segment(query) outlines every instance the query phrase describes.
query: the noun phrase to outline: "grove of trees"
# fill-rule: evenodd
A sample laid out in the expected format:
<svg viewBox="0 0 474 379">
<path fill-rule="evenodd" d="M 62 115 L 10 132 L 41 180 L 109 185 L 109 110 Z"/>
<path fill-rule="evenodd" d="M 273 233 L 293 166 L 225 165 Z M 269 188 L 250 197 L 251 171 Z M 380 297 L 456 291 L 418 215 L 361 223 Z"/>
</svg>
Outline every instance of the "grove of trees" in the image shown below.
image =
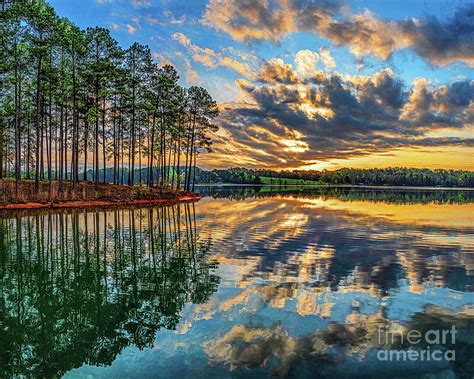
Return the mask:
<svg viewBox="0 0 474 379">
<path fill-rule="evenodd" d="M 124 50 L 105 28 L 95 27 L 82 30 L 67 19 L 59 17 L 51 6 L 43 0 L 17 0 L 0 3 L 0 178 L 15 177 L 17 192 L 20 179 L 34 179 L 37 190 L 41 180 L 58 180 L 60 191 L 65 181 L 93 180 L 97 188 L 100 182 L 107 182 L 107 171 L 112 170 L 111 182 L 118 184 L 144 183 L 150 186 L 158 185 L 191 190 L 193 186 L 197 155 L 211 149 L 211 135 L 218 129 L 212 122 L 218 114 L 217 105 L 205 88 L 197 87 L 183 88 L 178 83 L 178 72 L 170 65 L 160 66 L 154 62 L 149 46 L 136 43 Z"/>
</svg>

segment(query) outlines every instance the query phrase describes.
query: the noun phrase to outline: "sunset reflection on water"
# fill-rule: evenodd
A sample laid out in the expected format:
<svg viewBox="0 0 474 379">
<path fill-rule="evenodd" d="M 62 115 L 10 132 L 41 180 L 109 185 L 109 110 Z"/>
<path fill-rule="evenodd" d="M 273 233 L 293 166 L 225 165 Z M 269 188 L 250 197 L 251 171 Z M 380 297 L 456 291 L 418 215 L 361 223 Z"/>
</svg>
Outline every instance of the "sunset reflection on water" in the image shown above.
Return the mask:
<svg viewBox="0 0 474 379">
<path fill-rule="evenodd" d="M 100 312 L 111 305 L 128 310 L 111 324 L 115 341 L 128 341 L 117 345 L 116 357 L 106 362 L 87 354 L 72 364 L 65 376 L 122 377 L 151 377 L 158 372 L 165 377 L 180 375 L 192 377 L 267 376 L 347 376 L 405 375 L 409 373 L 416 377 L 429 373 L 472 375 L 473 343 L 468 337 L 474 327 L 474 283 L 473 198 L 471 194 L 378 194 L 370 195 L 345 192 L 336 196 L 309 191 L 236 194 L 236 189 L 207 194 L 199 203 L 164 208 L 91 212 L 78 216 L 66 216 L 66 229 L 74 241 L 76 227 L 83 242 L 87 234 L 90 252 L 97 252 L 97 282 L 88 282 L 91 291 L 106 289 L 105 298 L 95 305 Z M 377 350 L 395 347 L 380 342 L 377 334 L 381 327 L 398 331 L 402 336 L 412 329 L 447 328 L 454 324 L 459 330 L 457 345 L 459 359 L 455 362 L 381 362 L 376 359 Z M 4 250 L 4 271 L 15 281 L 21 273 L 15 263 L 15 249 Z M 8 218 L 3 221 L 13 244 L 18 218 Z M 51 230 L 63 230 L 59 216 L 46 216 L 53 219 Z M 61 237 L 61 232 L 48 234 L 48 217 L 43 230 L 50 240 Z M 83 318 L 91 315 L 80 308 L 69 310 Z M 21 231 L 35 219 L 21 218 Z M 61 291 L 68 290 L 68 283 L 57 282 Z M 138 342 L 146 330 L 147 336 L 141 347 Z M 43 267 L 54 278 L 53 266 Z M 57 245 L 46 241 L 52 253 Z M 25 271 L 30 261 L 23 255 Z M 95 338 L 105 341 L 101 331 Z M 10 303 L 13 295 L 5 289 Z M 79 259 L 87 257 L 86 248 Z"/>
</svg>

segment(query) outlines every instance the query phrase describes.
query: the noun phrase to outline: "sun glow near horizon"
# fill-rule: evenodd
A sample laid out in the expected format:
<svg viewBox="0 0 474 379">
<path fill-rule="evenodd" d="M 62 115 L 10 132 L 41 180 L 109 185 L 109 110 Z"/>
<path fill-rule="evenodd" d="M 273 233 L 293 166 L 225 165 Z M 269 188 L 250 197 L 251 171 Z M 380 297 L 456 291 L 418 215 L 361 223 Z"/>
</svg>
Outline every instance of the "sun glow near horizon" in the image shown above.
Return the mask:
<svg viewBox="0 0 474 379">
<path fill-rule="evenodd" d="M 374 154 L 343 159 L 330 160 L 297 167 L 293 168 L 300 170 L 327 170 L 343 168 L 377 168 L 400 167 L 437 169 L 474 170 L 474 153 L 472 148 L 464 147 L 450 147 L 442 150 L 438 149 L 410 149 L 389 151 L 382 154 Z"/>
</svg>

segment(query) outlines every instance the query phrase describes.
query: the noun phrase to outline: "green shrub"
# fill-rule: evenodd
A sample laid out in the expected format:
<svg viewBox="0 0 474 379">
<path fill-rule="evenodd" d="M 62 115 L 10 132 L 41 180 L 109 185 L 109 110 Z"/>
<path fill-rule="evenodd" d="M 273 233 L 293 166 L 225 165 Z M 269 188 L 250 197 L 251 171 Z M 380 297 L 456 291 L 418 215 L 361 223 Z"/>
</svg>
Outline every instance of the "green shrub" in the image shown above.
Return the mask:
<svg viewBox="0 0 474 379">
<path fill-rule="evenodd" d="M 149 199 L 152 194 L 150 188 L 146 185 L 142 183 L 138 184 L 135 184 L 132 188 L 132 199 L 137 199 L 135 200 L 144 199 Z"/>
</svg>

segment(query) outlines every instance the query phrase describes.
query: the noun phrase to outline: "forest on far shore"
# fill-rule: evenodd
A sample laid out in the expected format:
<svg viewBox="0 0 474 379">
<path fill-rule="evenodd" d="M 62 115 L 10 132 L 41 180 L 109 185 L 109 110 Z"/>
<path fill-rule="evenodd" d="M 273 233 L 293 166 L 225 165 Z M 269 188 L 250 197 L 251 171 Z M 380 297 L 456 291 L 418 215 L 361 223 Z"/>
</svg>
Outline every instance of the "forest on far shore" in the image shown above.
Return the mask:
<svg viewBox="0 0 474 379">
<path fill-rule="evenodd" d="M 243 184 L 284 185 L 317 184 L 342 185 L 400 186 L 439 187 L 449 187 L 474 188 L 474 171 L 460 170 L 406 168 L 356 169 L 343 168 L 336 170 L 325 170 L 321 171 L 311 170 L 286 170 L 252 169 L 240 167 L 224 169 L 205 170 L 199 167 L 195 167 L 195 184 L 216 184 L 220 183 Z M 133 176 L 126 167 L 120 171 L 124 178 L 123 184 L 134 185 L 148 182 L 148 176 L 151 171 L 154 178 L 159 177 L 159 168 L 155 167 L 151 170 L 147 167 L 140 169 L 136 169 Z M 186 166 L 170 167 L 165 166 L 165 171 L 170 172 L 183 184 L 188 171 Z M 98 170 L 101 181 L 105 178 L 105 183 L 114 184 L 114 167 L 107 167 L 104 174 L 103 168 Z M 88 181 L 93 182 L 95 173 L 93 169 L 88 169 L 85 174 Z M 52 171 L 53 180 L 56 180 L 59 173 Z M 128 183 L 128 178 L 135 178 L 133 182 Z"/>
<path fill-rule="evenodd" d="M 452 170 L 438 169 L 432 170 L 424 168 L 395 168 L 358 169 L 346 168 L 331 171 L 301 170 L 285 170 L 279 171 L 263 169 L 232 168 L 226 169 L 218 169 L 209 171 L 198 169 L 196 173 L 196 183 L 224 183 L 247 184 L 272 184 L 276 185 L 295 184 L 334 184 L 388 186 L 455 187 L 474 188 L 474 172 L 463 170 Z"/>
</svg>

